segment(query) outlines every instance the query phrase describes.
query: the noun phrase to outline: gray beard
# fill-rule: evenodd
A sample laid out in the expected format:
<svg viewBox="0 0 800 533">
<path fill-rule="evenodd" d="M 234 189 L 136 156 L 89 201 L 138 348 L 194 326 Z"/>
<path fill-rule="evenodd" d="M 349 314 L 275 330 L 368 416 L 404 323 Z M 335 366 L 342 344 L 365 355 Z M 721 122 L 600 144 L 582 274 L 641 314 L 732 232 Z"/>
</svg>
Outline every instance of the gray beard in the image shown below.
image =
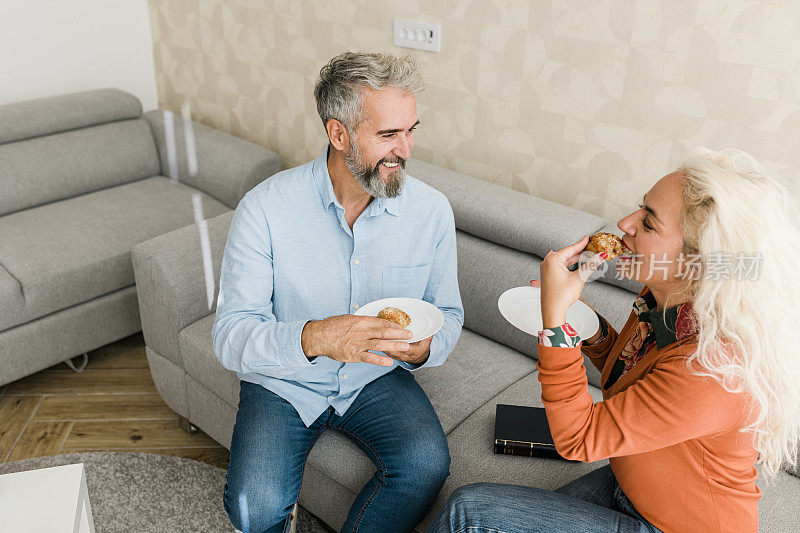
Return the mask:
<svg viewBox="0 0 800 533">
<path fill-rule="evenodd" d="M 356 140 L 352 138 L 349 151 L 345 156 L 345 163 L 363 190 L 375 198 L 395 198 L 401 193 L 405 178 L 405 160 L 400 158 L 393 161 L 383 157 L 372 169 L 363 161 Z M 398 162 L 399 166 L 390 174 L 388 183 L 383 180 L 379 173 L 379 167 L 383 162 Z"/>
</svg>

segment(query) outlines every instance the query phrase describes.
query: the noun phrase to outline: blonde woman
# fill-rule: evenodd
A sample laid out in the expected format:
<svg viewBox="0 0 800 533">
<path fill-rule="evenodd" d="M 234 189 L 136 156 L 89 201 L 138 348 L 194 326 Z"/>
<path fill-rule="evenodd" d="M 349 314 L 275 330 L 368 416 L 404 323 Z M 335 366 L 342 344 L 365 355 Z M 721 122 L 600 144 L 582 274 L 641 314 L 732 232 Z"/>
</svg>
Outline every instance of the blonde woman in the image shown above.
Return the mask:
<svg viewBox="0 0 800 533">
<path fill-rule="evenodd" d="M 766 175 L 749 155 L 732 149 L 717 152 L 701 149 L 649 189 L 639 209 L 617 222 L 633 257 L 620 260 L 626 275 L 645 284 L 623 329 L 618 334 L 602 319 L 600 331 L 582 342 L 565 320 L 566 309 L 580 297 L 587 275 L 605 259 L 597 255 L 573 273 L 568 268 L 587 243 L 587 238 L 547 256 L 541 264 L 542 314 L 545 331 L 540 333 L 538 369 L 543 401 L 558 452 L 568 459 L 586 461 L 609 459 L 611 463 L 553 492 L 528 487 L 488 484 L 469 485 L 456 490 L 432 524 L 431 531 L 507 532 L 550 531 L 684 531 L 722 532 L 758 530 L 757 462 L 768 477 L 776 474 L 783 464 L 796 464 L 800 419 L 800 351 L 794 327 L 800 312 L 800 285 L 797 280 L 800 240 L 791 199 L 777 182 Z M 594 403 L 588 392 L 581 351 L 601 370 L 604 402 Z"/>
</svg>

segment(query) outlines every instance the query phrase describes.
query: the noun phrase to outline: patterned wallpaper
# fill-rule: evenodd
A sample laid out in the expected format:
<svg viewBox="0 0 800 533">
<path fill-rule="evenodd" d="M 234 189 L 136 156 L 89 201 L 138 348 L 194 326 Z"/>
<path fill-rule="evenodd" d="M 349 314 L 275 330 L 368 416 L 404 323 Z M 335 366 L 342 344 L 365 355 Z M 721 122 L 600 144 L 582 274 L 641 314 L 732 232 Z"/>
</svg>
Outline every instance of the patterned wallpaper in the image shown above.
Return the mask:
<svg viewBox="0 0 800 533">
<path fill-rule="evenodd" d="M 630 211 L 643 192 L 658 178 L 672 170 L 692 146 L 735 147 L 749 151 L 780 175 L 796 195 L 800 190 L 800 0 L 700 0 L 149 0 L 159 105 L 177 112 L 188 101 L 195 119 L 277 151 L 288 168 L 314 158 L 325 145 L 325 137 L 311 94 L 318 71 L 329 58 L 345 50 L 376 50 L 416 55 L 428 86 L 417 100 L 422 126 L 417 130 L 414 157 L 614 220 Z M 404 50 L 391 44 L 394 18 L 442 23 L 441 53 Z"/>
</svg>

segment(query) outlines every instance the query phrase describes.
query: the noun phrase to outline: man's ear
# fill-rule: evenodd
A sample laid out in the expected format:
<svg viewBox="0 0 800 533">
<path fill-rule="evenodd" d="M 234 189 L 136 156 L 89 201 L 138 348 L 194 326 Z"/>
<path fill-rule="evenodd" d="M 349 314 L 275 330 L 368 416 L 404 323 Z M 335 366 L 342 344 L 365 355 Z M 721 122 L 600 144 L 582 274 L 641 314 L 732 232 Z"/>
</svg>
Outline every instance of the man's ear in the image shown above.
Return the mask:
<svg viewBox="0 0 800 533">
<path fill-rule="evenodd" d="M 329 119 L 326 124 L 326 130 L 330 144 L 336 149 L 340 151 L 347 151 L 350 145 L 349 133 L 346 127 L 341 122 L 336 119 Z"/>
</svg>

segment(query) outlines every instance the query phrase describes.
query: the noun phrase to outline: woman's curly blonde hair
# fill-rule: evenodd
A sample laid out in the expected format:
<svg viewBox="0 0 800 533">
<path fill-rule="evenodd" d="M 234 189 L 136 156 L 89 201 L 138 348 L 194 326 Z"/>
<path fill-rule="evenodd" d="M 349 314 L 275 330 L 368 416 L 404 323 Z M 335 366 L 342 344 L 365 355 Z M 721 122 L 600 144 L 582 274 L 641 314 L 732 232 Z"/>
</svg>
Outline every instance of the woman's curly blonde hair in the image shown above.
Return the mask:
<svg viewBox="0 0 800 533">
<path fill-rule="evenodd" d="M 688 289 L 699 331 L 698 349 L 689 359 L 688 364 L 697 363 L 706 371 L 702 373 L 719 380 L 728 391 L 750 394 L 753 410 L 744 431 L 751 432 L 764 471 L 772 477 L 785 465 L 796 466 L 800 431 L 800 344 L 797 338 L 797 327 L 800 314 L 800 234 L 795 203 L 781 184 L 767 174 L 750 155 L 738 150 L 728 149 L 716 152 L 701 147 L 678 168 L 685 181 L 684 191 L 685 211 L 683 216 L 684 254 L 699 254 L 704 262 L 711 256 L 732 257 L 731 268 L 736 269 L 738 258 L 747 257 L 750 268 L 756 260 L 757 271 L 740 272 L 731 279 L 703 276 L 690 283 Z"/>
</svg>

